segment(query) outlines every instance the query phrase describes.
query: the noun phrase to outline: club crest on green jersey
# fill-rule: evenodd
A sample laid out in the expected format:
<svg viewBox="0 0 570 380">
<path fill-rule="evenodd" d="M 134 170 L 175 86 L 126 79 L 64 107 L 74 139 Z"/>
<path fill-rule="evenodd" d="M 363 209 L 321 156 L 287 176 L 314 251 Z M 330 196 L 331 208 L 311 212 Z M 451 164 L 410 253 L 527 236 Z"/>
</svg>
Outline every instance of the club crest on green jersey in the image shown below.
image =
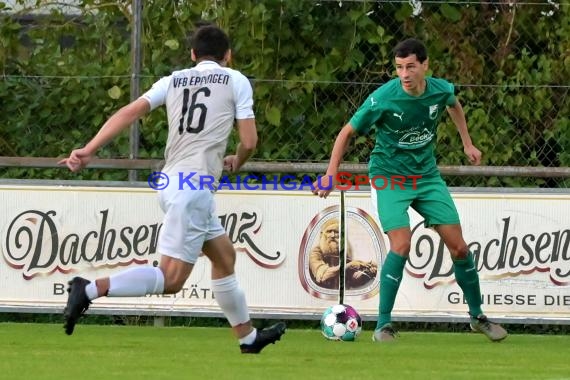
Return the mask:
<svg viewBox="0 0 570 380">
<path fill-rule="evenodd" d="M 439 105 L 437 104 L 429 106 L 429 117 L 431 120 L 435 120 L 437 118 L 439 109 Z"/>
</svg>

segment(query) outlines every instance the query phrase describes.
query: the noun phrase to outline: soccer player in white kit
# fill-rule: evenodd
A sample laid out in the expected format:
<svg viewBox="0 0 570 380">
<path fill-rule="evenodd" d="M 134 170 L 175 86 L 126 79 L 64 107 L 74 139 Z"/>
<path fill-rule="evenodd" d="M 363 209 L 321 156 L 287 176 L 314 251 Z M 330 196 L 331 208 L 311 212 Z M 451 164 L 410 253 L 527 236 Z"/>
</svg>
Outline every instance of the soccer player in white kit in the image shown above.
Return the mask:
<svg viewBox="0 0 570 380">
<path fill-rule="evenodd" d="M 257 134 L 253 109 L 252 87 L 248 79 L 241 73 L 225 66 L 231 57 L 229 39 L 224 31 L 212 24 L 198 27 L 192 37 L 191 59 L 197 63 L 194 67 L 174 72 L 170 75 L 159 80 L 141 97 L 122 108 L 109 118 L 94 138 L 84 148 L 73 150 L 69 157 L 59 162 L 75 172 L 86 166 L 99 148 L 107 143 L 142 116 L 162 105 L 166 106 L 169 130 L 165 153 L 165 165 L 162 171 L 172 179 L 169 185 L 158 193 L 160 205 L 164 213 L 163 225 L 158 244 L 161 259 L 158 267 L 139 266 L 119 272 L 111 276 L 90 281 L 81 277 L 75 277 L 69 282 L 68 299 L 64 314 L 66 334 L 71 335 L 78 320 L 88 308 L 92 300 L 101 297 L 133 297 L 151 294 L 174 294 L 181 290 L 201 252 L 210 259 L 212 266 L 212 291 L 240 343 L 241 353 L 259 353 L 266 345 L 277 342 L 284 333 L 287 326 L 281 322 L 259 331 L 252 326 L 245 297 L 234 272 L 236 252 L 215 211 L 213 192 L 199 182 L 205 176 L 218 180 L 224 167 L 231 172 L 237 172 L 254 151 L 257 143 Z M 228 138 L 236 119 L 240 142 L 235 155 L 224 157 Z"/>
</svg>

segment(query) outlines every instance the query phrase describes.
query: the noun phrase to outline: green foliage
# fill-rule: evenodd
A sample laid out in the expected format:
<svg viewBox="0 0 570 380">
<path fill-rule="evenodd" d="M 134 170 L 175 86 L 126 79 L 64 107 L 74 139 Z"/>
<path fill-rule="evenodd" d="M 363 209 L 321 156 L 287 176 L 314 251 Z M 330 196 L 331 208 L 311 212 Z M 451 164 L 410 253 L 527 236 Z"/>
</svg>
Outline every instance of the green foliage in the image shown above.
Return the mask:
<svg viewBox="0 0 570 380">
<path fill-rule="evenodd" d="M 434 75 L 455 82 L 467 116 L 473 141 L 484 153 L 484 165 L 570 166 L 569 83 L 570 69 L 570 4 L 516 5 L 484 3 L 467 6 L 456 3 L 424 3 L 420 15 L 406 2 L 317 2 L 298 0 L 173 2 L 169 0 L 144 1 L 143 17 L 141 90 L 146 91 L 154 81 L 176 69 L 191 66 L 187 39 L 199 19 L 214 21 L 230 33 L 234 55 L 232 65 L 252 78 L 260 143 L 255 160 L 327 161 L 337 132 L 371 91 L 393 76 L 391 49 L 399 39 L 413 35 L 425 40 L 430 52 L 430 67 Z M 45 1 L 37 0 L 34 8 L 14 13 L 6 12 L 6 4 L 0 1 L 0 81 L 0 154 L 8 156 L 39 156 L 60 157 L 89 140 L 111 114 L 130 100 L 132 14 L 129 0 L 107 3 L 94 0 L 83 0 L 71 16 L 56 10 L 38 13 Z M 164 110 L 155 111 L 141 121 L 140 158 L 162 158 L 167 130 Z M 450 119 L 445 117 L 439 129 L 437 153 L 440 165 L 466 165 L 461 142 Z M 456 178 L 453 185 L 477 185 L 544 186 L 543 180 L 480 178 Z M 9 169 L 3 177 L 79 179 L 62 169 L 35 170 Z M 351 162 L 366 162 L 374 141 L 367 135 L 356 138 L 345 158 Z M 129 157 L 127 133 L 102 150 L 100 157 Z M 125 179 L 126 173 L 87 171 L 78 177 L 86 179 Z M 234 138 L 228 149 L 235 149 Z"/>
</svg>

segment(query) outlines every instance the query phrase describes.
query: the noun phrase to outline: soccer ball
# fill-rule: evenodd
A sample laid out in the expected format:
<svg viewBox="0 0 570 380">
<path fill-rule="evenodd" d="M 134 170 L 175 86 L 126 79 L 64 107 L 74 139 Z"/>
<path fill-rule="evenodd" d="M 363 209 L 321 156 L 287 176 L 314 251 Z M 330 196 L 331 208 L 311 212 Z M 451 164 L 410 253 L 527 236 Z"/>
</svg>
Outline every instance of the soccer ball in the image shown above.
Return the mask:
<svg viewBox="0 0 570 380">
<path fill-rule="evenodd" d="M 354 341 L 361 331 L 362 325 L 361 317 L 355 309 L 349 305 L 343 304 L 339 304 L 328 307 L 323 314 L 321 320 L 321 331 L 324 337 L 330 340 L 349 341 Z"/>
</svg>

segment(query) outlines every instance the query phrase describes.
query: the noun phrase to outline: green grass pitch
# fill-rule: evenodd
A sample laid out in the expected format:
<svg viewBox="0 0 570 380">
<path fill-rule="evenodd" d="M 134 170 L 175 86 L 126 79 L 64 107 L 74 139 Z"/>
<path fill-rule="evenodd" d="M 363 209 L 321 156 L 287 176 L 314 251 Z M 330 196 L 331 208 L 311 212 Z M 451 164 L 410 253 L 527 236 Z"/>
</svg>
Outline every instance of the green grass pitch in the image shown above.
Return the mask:
<svg viewBox="0 0 570 380">
<path fill-rule="evenodd" d="M 318 330 L 290 329 L 277 345 L 271 345 L 258 355 L 241 355 L 229 328 L 205 327 L 157 327 L 78 325 L 73 336 L 66 336 L 61 325 L 50 324 L 0 323 L 0 378 L 5 380 L 18 379 L 40 379 L 44 380 L 89 379 L 153 380 L 194 379 L 357 379 L 570 379 L 570 335 L 511 335 L 502 343 L 490 343 L 484 336 L 473 333 L 448 333 L 402 332 L 398 341 L 392 344 L 376 344 L 371 341 L 371 331 L 363 331 L 355 342 L 335 342 L 325 340 Z"/>
</svg>

